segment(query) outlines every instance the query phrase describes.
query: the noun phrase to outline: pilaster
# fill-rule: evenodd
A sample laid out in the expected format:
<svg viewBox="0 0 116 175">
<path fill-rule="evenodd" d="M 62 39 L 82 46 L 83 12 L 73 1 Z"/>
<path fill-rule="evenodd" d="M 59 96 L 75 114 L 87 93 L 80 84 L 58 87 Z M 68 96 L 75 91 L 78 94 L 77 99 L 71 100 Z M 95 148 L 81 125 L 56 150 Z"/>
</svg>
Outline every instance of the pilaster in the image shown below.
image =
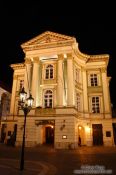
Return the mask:
<svg viewBox="0 0 116 175">
<path fill-rule="evenodd" d="M 73 68 L 74 68 L 73 63 L 73 57 L 71 53 L 68 53 L 67 56 L 67 105 L 69 106 L 73 106 L 74 104 L 74 74 L 73 71 L 74 73 Z"/>
<path fill-rule="evenodd" d="M 14 74 L 13 78 L 13 82 L 12 91 L 11 98 L 10 111 L 10 115 L 14 115 L 15 111 L 15 101 L 16 95 L 16 91 L 18 80 L 18 76 Z"/>
<path fill-rule="evenodd" d="M 32 91 L 32 95 L 34 99 L 33 107 L 34 106 L 35 107 L 39 105 L 39 88 L 40 84 L 39 69 L 39 65 L 40 61 L 39 63 L 39 57 L 34 57 L 33 60 L 33 66 L 32 81 L 32 88 L 31 86 Z"/>
<path fill-rule="evenodd" d="M 63 54 L 59 54 L 61 55 L 58 55 L 58 77 L 57 75 L 58 79 L 57 92 L 57 105 L 59 106 L 63 106 L 63 102 L 64 88 L 63 72 L 63 62 L 64 58 Z"/>
<path fill-rule="evenodd" d="M 111 112 L 110 109 L 110 103 L 109 90 L 107 76 L 107 72 L 106 68 L 102 68 L 101 70 L 102 78 L 102 82 L 103 92 L 104 106 L 104 110 L 106 111 L 103 111 L 107 114 L 109 114 Z"/>
<path fill-rule="evenodd" d="M 88 113 L 88 96 L 87 93 L 88 95 L 87 90 L 87 76 L 86 69 L 82 69 L 82 76 L 83 90 L 83 107 L 84 113 Z"/>
</svg>

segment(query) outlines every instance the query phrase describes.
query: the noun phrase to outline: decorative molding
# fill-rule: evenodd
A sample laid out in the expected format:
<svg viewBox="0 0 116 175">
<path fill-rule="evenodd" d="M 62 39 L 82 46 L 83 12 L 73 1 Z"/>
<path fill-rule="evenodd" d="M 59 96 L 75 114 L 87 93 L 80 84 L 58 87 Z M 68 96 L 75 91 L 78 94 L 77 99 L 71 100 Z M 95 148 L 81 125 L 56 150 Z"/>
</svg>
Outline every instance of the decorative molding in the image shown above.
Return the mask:
<svg viewBox="0 0 116 175">
<path fill-rule="evenodd" d="M 20 63 L 16 64 L 12 64 L 9 66 L 15 70 L 17 69 L 21 69 L 25 68 L 25 64 L 23 63 Z"/>
<path fill-rule="evenodd" d="M 65 41 L 53 42 L 41 44 L 38 44 L 26 46 L 23 48 L 25 52 L 28 51 L 38 50 L 47 49 L 53 48 L 57 47 L 55 48 L 61 47 L 70 46 L 75 42 L 71 40 L 69 41 Z"/>
</svg>

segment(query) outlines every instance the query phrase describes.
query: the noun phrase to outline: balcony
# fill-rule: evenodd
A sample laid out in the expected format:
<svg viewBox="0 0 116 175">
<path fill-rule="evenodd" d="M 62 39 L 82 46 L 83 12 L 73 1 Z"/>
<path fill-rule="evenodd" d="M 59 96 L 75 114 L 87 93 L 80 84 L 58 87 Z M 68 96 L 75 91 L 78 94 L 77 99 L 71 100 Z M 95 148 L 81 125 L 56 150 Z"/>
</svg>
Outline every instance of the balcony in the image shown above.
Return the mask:
<svg viewBox="0 0 116 175">
<path fill-rule="evenodd" d="M 37 107 L 35 110 L 35 115 L 48 115 L 46 114 L 51 115 L 56 114 L 56 109 L 54 108 L 45 108 Z"/>
</svg>

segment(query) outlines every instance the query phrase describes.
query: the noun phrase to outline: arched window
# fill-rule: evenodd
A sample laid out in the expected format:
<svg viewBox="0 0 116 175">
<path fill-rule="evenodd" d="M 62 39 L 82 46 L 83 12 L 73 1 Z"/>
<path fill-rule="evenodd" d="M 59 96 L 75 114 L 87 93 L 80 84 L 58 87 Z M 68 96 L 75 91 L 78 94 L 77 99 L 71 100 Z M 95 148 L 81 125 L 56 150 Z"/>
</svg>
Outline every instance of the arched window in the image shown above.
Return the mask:
<svg viewBox="0 0 116 175">
<path fill-rule="evenodd" d="M 47 108 L 52 108 L 53 104 L 53 94 L 51 90 L 46 90 L 44 96 L 44 107 Z"/>
<path fill-rule="evenodd" d="M 53 79 L 53 65 L 49 64 L 51 65 L 47 65 L 46 67 L 45 74 L 45 79 Z"/>
</svg>

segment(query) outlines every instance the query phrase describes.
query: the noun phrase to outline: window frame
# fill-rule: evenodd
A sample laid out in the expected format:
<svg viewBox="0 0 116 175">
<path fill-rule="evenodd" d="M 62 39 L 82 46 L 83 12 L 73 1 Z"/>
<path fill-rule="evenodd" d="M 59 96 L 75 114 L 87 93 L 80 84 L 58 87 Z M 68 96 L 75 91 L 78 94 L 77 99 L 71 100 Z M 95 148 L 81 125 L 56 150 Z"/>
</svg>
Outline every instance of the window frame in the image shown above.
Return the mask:
<svg viewBox="0 0 116 175">
<path fill-rule="evenodd" d="M 44 79 L 47 80 L 54 79 L 54 65 L 52 64 L 47 64 L 45 67 L 45 74 Z"/>
<path fill-rule="evenodd" d="M 100 108 L 100 97 L 98 96 L 92 96 L 91 99 L 91 113 L 94 114 L 100 114 L 101 109 Z"/>
<path fill-rule="evenodd" d="M 95 87 L 98 86 L 98 75 L 96 73 L 92 73 L 91 75 L 90 73 L 90 83 L 91 87 Z"/>
<path fill-rule="evenodd" d="M 43 98 L 43 104 L 44 108 L 53 108 L 53 91 L 51 89 L 47 89 L 44 91 Z M 49 93 L 50 90 L 51 93 Z M 48 90 L 48 94 L 47 92 Z M 45 98 L 45 96 L 46 96 L 46 97 Z M 51 104 L 51 105 L 50 106 L 50 104 Z"/>
</svg>

